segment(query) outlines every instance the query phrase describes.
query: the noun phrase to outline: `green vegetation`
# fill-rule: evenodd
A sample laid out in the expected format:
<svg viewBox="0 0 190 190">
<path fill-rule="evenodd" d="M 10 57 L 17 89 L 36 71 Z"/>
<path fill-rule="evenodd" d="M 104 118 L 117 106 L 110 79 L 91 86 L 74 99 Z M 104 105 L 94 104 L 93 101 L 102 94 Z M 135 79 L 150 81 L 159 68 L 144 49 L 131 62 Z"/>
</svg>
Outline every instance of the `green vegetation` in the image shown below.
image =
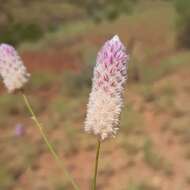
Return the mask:
<svg viewBox="0 0 190 190">
<path fill-rule="evenodd" d="M 178 43 L 180 47 L 190 48 L 190 40 L 189 36 L 190 30 L 190 1 L 188 0 L 175 0 L 175 7 L 178 14 L 177 24 L 178 38 Z"/>
<path fill-rule="evenodd" d="M 0 174 L 0 188 L 2 189 L 6 189 L 10 188 L 13 184 L 14 180 L 9 171 L 8 172 L 5 168 L 1 167 Z"/>
<path fill-rule="evenodd" d="M 41 28 L 36 24 L 30 23 L 32 24 L 24 23 L 15 23 L 11 25 L 9 25 L 7 26 L 2 28 L 0 34 L 0 42 L 4 42 L 9 43 L 13 45 L 16 45 L 22 42 L 27 42 L 25 41 L 32 42 L 39 40 L 43 36 L 43 32 Z"/>
<path fill-rule="evenodd" d="M 0 110 L 1 114 L 2 117 L 19 115 L 20 113 L 20 115 L 24 113 L 25 112 L 25 108 L 21 101 L 20 102 L 21 98 L 17 96 L 17 97 L 11 95 L 3 94 L 5 95 L 1 95 L 0 102 L 1 112 Z"/>
<path fill-rule="evenodd" d="M 36 72 L 32 74 L 32 79 L 31 77 L 30 85 L 28 85 L 31 91 L 32 90 L 37 90 L 35 91 L 39 90 L 46 89 L 50 88 L 53 84 L 54 83 L 60 80 L 58 79 L 60 78 L 57 74 L 44 72 L 40 71 L 41 72 Z"/>
<path fill-rule="evenodd" d="M 122 113 L 121 120 L 121 128 L 124 134 L 131 134 L 129 133 L 133 134 L 138 133 L 138 134 L 142 133 L 144 127 L 143 118 L 141 114 L 134 110 L 135 109 L 131 106 L 133 105 L 128 104 L 124 109 Z"/>
<path fill-rule="evenodd" d="M 81 94 L 84 94 L 90 87 L 91 83 L 92 69 L 91 70 L 88 68 L 84 68 L 86 69 L 83 69 L 79 72 L 65 72 L 61 80 L 62 80 L 62 84 L 61 93 L 66 96 L 72 97 L 81 96 Z"/>
<path fill-rule="evenodd" d="M 137 0 L 121 0 L 119 4 L 117 0 L 107 0 L 103 1 L 99 0 L 95 1 L 85 0 L 84 1 L 72 0 L 71 3 L 80 7 L 85 11 L 87 16 L 92 17 L 92 18 L 94 21 L 99 22 L 105 19 L 112 20 L 114 20 L 123 13 L 125 14 L 131 12 L 131 10 L 133 6 L 137 1 Z"/>
<path fill-rule="evenodd" d="M 172 165 L 166 160 L 161 156 L 159 155 L 161 154 L 157 153 L 152 144 L 151 141 L 148 140 L 144 145 L 144 159 L 147 164 L 152 168 L 156 170 L 162 170 L 164 174 L 169 176 L 173 174 L 172 167 Z"/>
<path fill-rule="evenodd" d="M 134 182 L 130 183 L 126 189 L 127 190 L 157 190 L 158 188 L 153 186 L 153 185 L 150 184 L 146 182 Z"/>
<path fill-rule="evenodd" d="M 98 22 L 105 19 L 112 20 L 116 19 L 120 14 L 130 12 L 133 6 L 136 2 L 136 0 L 123 0 L 118 5 L 117 0 L 105 1 L 93 1 L 85 0 L 81 2 L 77 0 L 67 1 L 59 1 L 55 2 L 52 0 L 47 1 L 46 3 L 37 1 L 35 0 L 24 2 L 20 0 L 15 1 L 13 0 L 6 0 L 6 2 L 0 2 L 2 5 L 0 9 L 2 17 L 2 21 L 0 21 L 1 32 L 0 33 L 0 41 L 10 43 L 15 45 L 19 45 L 23 42 L 33 42 L 38 40 L 44 36 L 44 34 L 49 33 L 55 32 L 64 22 L 65 25 L 69 21 L 73 22 L 73 20 L 86 20 L 90 18 L 94 21 Z M 34 14 L 28 14 L 29 11 Z M 64 30 L 67 30 L 67 27 L 64 27 Z M 48 14 L 42 14 L 46 12 Z M 76 26 L 74 30 L 77 30 Z"/>
</svg>

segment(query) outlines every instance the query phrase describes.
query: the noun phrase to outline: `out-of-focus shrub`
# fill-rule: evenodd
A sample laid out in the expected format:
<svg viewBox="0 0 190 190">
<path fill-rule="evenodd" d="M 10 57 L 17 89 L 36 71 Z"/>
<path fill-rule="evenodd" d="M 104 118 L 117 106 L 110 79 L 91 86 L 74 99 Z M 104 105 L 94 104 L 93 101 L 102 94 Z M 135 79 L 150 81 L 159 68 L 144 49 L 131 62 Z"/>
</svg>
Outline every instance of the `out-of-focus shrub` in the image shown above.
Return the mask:
<svg viewBox="0 0 190 190">
<path fill-rule="evenodd" d="M 0 172 L 0 189 L 6 189 L 10 188 L 13 184 L 14 180 L 13 178 L 7 169 L 5 169 L 2 165 Z"/>
<path fill-rule="evenodd" d="M 62 93 L 68 96 L 72 96 L 73 97 L 77 96 L 77 97 L 85 92 L 85 90 L 87 90 L 89 89 L 91 85 L 92 67 L 91 65 L 88 66 L 83 68 L 80 72 L 68 71 L 64 73 L 62 83 Z"/>
<path fill-rule="evenodd" d="M 8 117 L 12 116 L 20 116 L 26 113 L 26 108 L 24 104 L 22 102 L 21 98 L 18 96 L 13 96 L 15 97 L 8 95 L 1 95 L 0 100 L 0 105 L 1 109 L 0 110 L 1 119 L 0 123 L 5 120 L 5 122 L 9 121 Z M 34 108 L 34 109 L 38 114 L 44 111 L 45 110 L 45 106 L 41 100 L 38 99 L 40 98 L 31 98 L 31 102 Z"/>
<path fill-rule="evenodd" d="M 20 43 L 24 41 L 35 41 L 39 39 L 43 36 L 43 32 L 41 28 L 41 27 L 36 24 L 30 23 L 15 23 L 2 27 L 1 26 L 0 37 L 0 42 L 4 42 L 9 43 L 14 45 L 18 45 Z"/>
<path fill-rule="evenodd" d="M 36 72 L 32 74 L 31 83 L 31 85 L 28 85 L 28 88 L 32 90 L 32 89 L 37 91 L 38 90 L 47 89 L 52 88 L 50 87 L 54 85 L 53 84 L 59 80 L 59 75 L 51 73 L 46 72 L 42 71 L 44 72 Z"/>
<path fill-rule="evenodd" d="M 133 181 L 134 182 L 130 182 L 127 187 L 127 190 L 157 190 L 157 186 L 156 188 L 154 184 L 153 186 L 150 182 L 144 181 L 138 182 L 140 181 L 137 182 Z"/>
<path fill-rule="evenodd" d="M 178 36 L 177 34 L 178 42 L 178 46 L 186 48 L 190 48 L 190 15 L 190 1 L 188 0 L 175 0 L 175 7 L 178 14 L 177 21 L 177 28 Z"/>
<path fill-rule="evenodd" d="M 99 22 L 105 19 L 109 20 L 113 20 L 117 18 L 119 15 L 131 12 L 131 11 L 135 2 L 136 3 L 139 0 L 120 0 L 118 3 L 118 0 L 103 0 L 105 1 L 99 0 L 94 1 L 92 0 L 71 0 L 70 3 L 75 4 L 79 6 L 86 11 L 86 14 L 94 20 L 94 21 Z"/>
</svg>

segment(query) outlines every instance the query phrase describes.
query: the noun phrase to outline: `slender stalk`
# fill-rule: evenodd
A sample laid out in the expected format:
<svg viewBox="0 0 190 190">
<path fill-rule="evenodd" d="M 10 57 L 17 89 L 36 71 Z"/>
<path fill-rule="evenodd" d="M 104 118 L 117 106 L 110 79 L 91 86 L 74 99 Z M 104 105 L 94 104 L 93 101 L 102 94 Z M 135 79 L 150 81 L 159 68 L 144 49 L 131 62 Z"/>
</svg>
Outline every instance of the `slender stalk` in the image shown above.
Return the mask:
<svg viewBox="0 0 190 190">
<path fill-rule="evenodd" d="M 57 154 L 54 148 L 51 143 L 50 143 L 46 134 L 41 124 L 38 120 L 36 115 L 35 114 L 29 101 L 26 95 L 22 92 L 22 96 L 26 105 L 26 106 L 32 117 L 32 119 L 35 123 L 39 130 L 41 135 L 45 142 L 47 146 L 53 157 L 59 165 L 63 170 L 65 175 L 72 185 L 75 190 L 80 190 L 80 189 L 72 177 L 67 170 L 65 166 L 60 158 Z"/>
<path fill-rule="evenodd" d="M 100 150 L 101 142 L 98 138 L 97 144 L 96 155 L 95 163 L 94 174 L 92 186 L 92 190 L 96 190 L 96 184 L 97 178 L 98 166 L 99 160 Z"/>
</svg>

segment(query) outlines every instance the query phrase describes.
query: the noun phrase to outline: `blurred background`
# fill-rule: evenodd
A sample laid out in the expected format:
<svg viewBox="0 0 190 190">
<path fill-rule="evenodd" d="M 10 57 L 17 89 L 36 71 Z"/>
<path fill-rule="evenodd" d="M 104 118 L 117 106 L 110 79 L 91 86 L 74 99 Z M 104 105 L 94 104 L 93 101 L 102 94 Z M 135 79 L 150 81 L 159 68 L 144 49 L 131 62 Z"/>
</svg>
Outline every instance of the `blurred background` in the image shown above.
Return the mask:
<svg viewBox="0 0 190 190">
<path fill-rule="evenodd" d="M 96 55 L 103 43 L 117 33 L 123 42 L 127 46 L 130 58 L 127 89 L 125 93 L 125 106 L 122 113 L 120 131 L 116 139 L 106 141 L 102 147 L 98 181 L 98 189 L 111 190 L 190 190 L 190 103 L 189 99 L 190 91 L 190 0 L 184 0 L 56 0 L 0 0 L 0 42 L 10 43 L 16 47 L 32 75 L 26 89 L 35 111 L 43 124 L 51 142 L 83 190 L 89 190 L 95 155 L 95 138 L 84 133 L 83 129 L 87 103 L 91 85 L 92 69 L 95 63 Z M 22 97 L 8 94 L 2 84 L 0 86 L 0 190 L 71 190 L 72 188 L 64 176 L 62 171 L 52 158 L 37 129 L 31 120 L 23 102 Z"/>
</svg>

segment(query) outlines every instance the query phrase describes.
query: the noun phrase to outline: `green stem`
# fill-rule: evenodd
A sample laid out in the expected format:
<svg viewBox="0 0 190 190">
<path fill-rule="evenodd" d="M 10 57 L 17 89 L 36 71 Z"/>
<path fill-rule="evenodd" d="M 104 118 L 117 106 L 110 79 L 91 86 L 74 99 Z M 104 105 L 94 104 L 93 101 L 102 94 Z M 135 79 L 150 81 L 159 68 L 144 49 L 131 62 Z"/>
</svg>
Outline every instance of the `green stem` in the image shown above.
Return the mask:
<svg viewBox="0 0 190 190">
<path fill-rule="evenodd" d="M 96 190 L 96 186 L 97 176 L 98 166 L 99 160 L 100 150 L 101 142 L 98 138 L 97 144 L 96 157 L 95 163 L 94 174 L 92 188 L 92 190 Z"/>
<path fill-rule="evenodd" d="M 26 95 L 22 92 L 22 96 L 26 105 L 26 106 L 32 117 L 32 119 L 35 123 L 39 130 L 45 142 L 48 147 L 49 150 L 54 158 L 63 170 L 65 175 L 69 181 L 70 181 L 73 186 L 75 190 L 80 190 L 80 189 L 74 180 L 65 167 L 65 166 L 60 158 L 57 154 L 52 145 L 49 141 L 47 135 L 46 135 L 42 126 L 38 120 L 36 116 L 28 99 Z"/>
</svg>

